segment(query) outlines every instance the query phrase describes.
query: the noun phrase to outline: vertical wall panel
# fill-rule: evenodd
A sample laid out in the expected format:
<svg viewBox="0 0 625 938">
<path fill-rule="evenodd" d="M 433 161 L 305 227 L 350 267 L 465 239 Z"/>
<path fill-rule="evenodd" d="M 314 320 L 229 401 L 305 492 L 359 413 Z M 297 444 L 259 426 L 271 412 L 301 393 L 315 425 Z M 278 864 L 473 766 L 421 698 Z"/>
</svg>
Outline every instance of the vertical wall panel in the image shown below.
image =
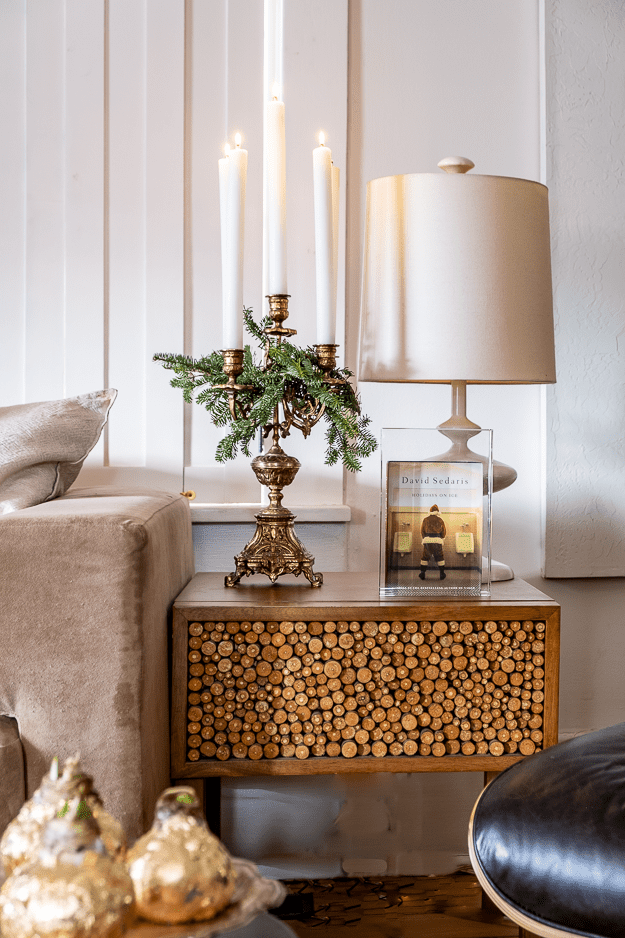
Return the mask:
<svg viewBox="0 0 625 938">
<path fill-rule="evenodd" d="M 27 87 L 26 138 L 26 324 L 25 339 L 28 364 L 26 394 L 29 401 L 62 398 L 65 390 L 65 144 L 65 3 L 61 0 L 34 0 L 27 4 L 26 41 Z"/>
<path fill-rule="evenodd" d="M 163 483 L 180 484 L 183 464 L 183 405 L 180 393 L 170 389 L 167 374 L 161 366 L 151 362 L 152 354 L 162 351 L 174 351 L 179 348 L 184 329 L 184 33 L 184 4 L 177 0 L 152 0 L 147 4 L 146 87 L 146 274 L 146 460 L 149 471 Z"/>
<path fill-rule="evenodd" d="M 183 458 L 183 408 L 181 395 L 170 388 L 166 371 L 151 360 L 156 351 L 181 351 L 184 333 L 184 5 L 174 0 L 109 0 L 109 56 L 108 255 L 109 259 L 108 360 L 109 383 L 120 391 L 111 417 L 109 436 L 111 480 L 181 490 Z"/>
<path fill-rule="evenodd" d="M 143 466 L 145 461 L 145 387 L 146 355 L 145 337 L 146 275 L 145 243 L 146 83 L 146 0 L 109 0 L 108 75 L 108 198 L 108 270 L 104 272 L 108 280 L 108 383 L 120 392 L 110 419 L 109 434 L 110 465 L 117 467 Z"/>
<path fill-rule="evenodd" d="M 25 235 L 25 179 L 24 175 L 26 119 L 25 108 L 25 33 L 26 29 L 25 14 L 26 0 L 8 0 L 0 5 L 0 109 L 3 131 L 0 135 L 0 203 L 3 221 L 0 227 L 0 280 L 2 284 L 2 297 L 0 311 L 0 407 L 23 402 L 26 390 L 26 379 L 24 361 L 25 291 L 24 241 Z"/>
<path fill-rule="evenodd" d="M 188 140 L 191 146 L 189 171 L 191 243 L 187 263 L 191 265 L 191 293 L 187 327 L 190 335 L 189 354 L 200 357 L 213 349 L 221 347 L 221 284 L 219 200 L 217 165 L 227 139 L 225 91 L 226 68 L 227 2 L 223 0 L 209 4 L 188 0 L 192 18 L 192 30 L 187 54 L 191 56 L 191 80 L 187 95 Z M 224 501 L 224 470 L 214 464 L 213 455 L 221 434 L 212 424 L 206 412 L 195 405 L 190 408 L 188 428 L 188 463 L 185 469 L 185 487 L 196 490 L 200 501 Z"/>
<path fill-rule="evenodd" d="M 243 299 L 245 305 L 252 307 L 256 316 L 260 315 L 262 292 L 262 159 L 263 137 L 263 3 L 249 4 L 248 0 L 228 0 L 227 54 L 228 58 L 227 92 L 227 107 L 229 142 L 234 146 L 234 133 L 242 133 L 243 145 L 248 148 L 248 168 L 246 190 L 246 208 L 245 257 Z M 215 163 L 208 168 L 217 183 L 217 167 Z M 244 332 L 245 342 L 249 338 Z M 290 142 L 287 136 L 287 149 Z"/>
<path fill-rule="evenodd" d="M 544 570 L 547 577 L 625 577 L 625 500 L 623 496 L 623 467 L 625 460 L 625 423 L 623 415 L 623 391 L 625 380 L 623 297 L 625 290 L 625 271 L 623 265 L 625 198 L 625 123 L 625 19 L 622 4 L 616 0 L 550 0 L 546 3 L 548 180 L 551 192 L 554 295 L 557 347 L 557 385 L 547 390 L 547 515 Z"/>
<path fill-rule="evenodd" d="M 287 146 L 287 185 L 288 267 L 292 314 L 288 324 L 298 330 L 297 341 L 302 346 L 316 343 L 316 303 L 312 152 L 318 144 L 318 133 L 323 130 L 335 165 L 340 168 L 341 198 L 339 224 L 342 233 L 345 228 L 346 155 L 347 121 L 347 0 L 318 0 L 314 5 L 285 3 L 285 59 L 284 68 Z M 300 459 L 302 467 L 288 491 L 287 502 L 295 505 L 338 504 L 343 502 L 343 467 L 325 467 L 325 422 L 323 418 L 306 440 L 297 431 L 286 441 L 285 450 Z M 345 363 L 344 320 L 344 242 L 342 236 L 339 248 L 339 273 L 336 338 L 339 364 Z"/>
<path fill-rule="evenodd" d="M 66 126 L 65 145 L 65 336 L 66 354 L 64 394 L 70 396 L 105 387 L 104 360 L 104 274 L 103 270 L 104 224 L 104 1 L 100 0 L 85 3 L 81 0 L 66 0 L 66 66 L 65 89 Z M 87 465 L 102 465 L 105 434 L 87 457 Z"/>
<path fill-rule="evenodd" d="M 191 352 L 196 358 L 222 347 L 221 259 L 218 160 L 223 154 L 226 141 L 234 147 L 234 133 L 241 132 L 243 145 L 248 151 L 248 169 L 246 203 L 244 303 L 258 311 L 261 297 L 259 255 L 261 232 L 259 218 L 262 213 L 262 58 L 263 3 L 250 5 L 246 0 L 223 0 L 209 4 L 193 0 L 191 119 L 191 184 L 193 295 L 189 328 L 192 338 Z M 259 502 L 260 488 L 244 456 L 223 466 L 214 461 L 215 448 L 225 431 L 214 428 L 205 409 L 193 405 L 190 415 L 190 464 L 185 467 L 185 487 L 195 490 L 200 502 Z"/>
<path fill-rule="evenodd" d="M 71 396 L 104 387 L 103 302 L 103 249 L 104 87 L 104 0 L 66 0 L 65 151 L 65 318 L 66 346 L 74 352 L 66 357 L 65 393 Z"/>
</svg>

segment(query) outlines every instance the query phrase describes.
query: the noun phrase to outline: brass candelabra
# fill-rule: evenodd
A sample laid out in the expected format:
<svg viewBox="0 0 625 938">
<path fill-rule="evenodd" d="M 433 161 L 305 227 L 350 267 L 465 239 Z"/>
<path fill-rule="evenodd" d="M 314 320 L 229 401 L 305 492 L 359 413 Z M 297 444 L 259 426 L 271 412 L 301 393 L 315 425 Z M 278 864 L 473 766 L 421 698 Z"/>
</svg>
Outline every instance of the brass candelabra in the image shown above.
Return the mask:
<svg viewBox="0 0 625 938">
<path fill-rule="evenodd" d="M 288 390 L 274 410 L 273 419 L 263 427 L 263 438 L 273 437 L 270 450 L 253 458 L 251 465 L 258 481 L 269 488 L 269 505 L 255 515 L 257 526 L 253 537 L 235 558 L 236 570 L 225 577 L 225 586 L 234 587 L 244 575 L 265 574 L 274 582 L 281 575 L 303 573 L 314 588 L 322 585 L 323 575 L 313 571 L 314 558 L 302 545 L 294 531 L 295 514 L 282 505 L 282 489 L 293 481 L 300 467 L 299 460 L 286 454 L 280 446 L 280 438 L 287 438 L 292 428 L 299 429 L 306 438 L 325 412 L 325 405 L 309 395 L 303 399 Z M 228 383 L 216 386 L 227 392 L 230 411 L 234 420 L 246 419 L 254 403 L 242 403 L 238 396 L 240 391 L 251 391 L 250 386 L 237 384 L 237 379 L 243 370 L 243 349 L 225 349 L 223 353 L 224 364 L 223 369 L 228 377 Z M 269 356 L 270 341 L 273 337 L 279 345 L 283 339 L 295 335 L 297 331 L 282 325 L 288 316 L 288 295 L 279 294 L 268 297 L 272 324 L 265 329 L 267 343 L 263 368 L 272 368 Z M 336 344 L 322 344 L 313 346 L 315 354 L 314 364 L 324 373 L 324 381 L 332 390 L 346 383 L 344 379 L 329 377 L 336 366 Z"/>
</svg>

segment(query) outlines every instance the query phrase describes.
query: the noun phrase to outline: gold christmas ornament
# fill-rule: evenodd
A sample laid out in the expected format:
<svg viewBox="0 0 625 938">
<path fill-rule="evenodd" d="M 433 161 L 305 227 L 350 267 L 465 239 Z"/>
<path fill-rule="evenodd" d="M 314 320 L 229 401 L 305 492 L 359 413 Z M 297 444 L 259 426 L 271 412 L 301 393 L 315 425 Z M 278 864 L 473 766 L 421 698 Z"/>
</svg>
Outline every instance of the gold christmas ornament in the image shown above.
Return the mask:
<svg viewBox="0 0 625 938">
<path fill-rule="evenodd" d="M 211 919 L 230 903 L 235 885 L 235 875 L 230 856 L 219 840 L 210 832 L 200 811 L 199 803 L 192 788 L 176 787 L 164 791 L 157 802 L 153 826 L 127 853 L 128 868 L 134 887 L 138 914 L 153 922 L 175 924 Z"/>
<path fill-rule="evenodd" d="M 66 759 L 60 777 L 57 758 L 53 759 L 50 772 L 44 776 L 39 787 L 30 800 L 23 805 L 18 815 L 7 827 L 0 841 L 0 858 L 8 875 L 24 863 L 34 858 L 40 849 L 45 825 L 61 812 L 67 811 L 68 803 L 77 797 L 83 806 L 82 813 L 91 812 L 98 825 L 103 843 L 111 857 L 123 858 L 126 847 L 125 833 L 118 821 L 105 811 L 97 793 L 93 788 L 93 778 L 81 772 L 79 755 Z"/>
<path fill-rule="evenodd" d="M 122 861 L 109 857 L 101 838 L 97 823 L 91 812 L 87 812 L 79 797 L 75 797 L 62 817 L 56 817 L 45 825 L 37 857 L 21 866 L 9 876 L 0 890 L 0 930 L 4 938 L 120 938 L 132 912 L 133 904 L 132 882 Z"/>
</svg>

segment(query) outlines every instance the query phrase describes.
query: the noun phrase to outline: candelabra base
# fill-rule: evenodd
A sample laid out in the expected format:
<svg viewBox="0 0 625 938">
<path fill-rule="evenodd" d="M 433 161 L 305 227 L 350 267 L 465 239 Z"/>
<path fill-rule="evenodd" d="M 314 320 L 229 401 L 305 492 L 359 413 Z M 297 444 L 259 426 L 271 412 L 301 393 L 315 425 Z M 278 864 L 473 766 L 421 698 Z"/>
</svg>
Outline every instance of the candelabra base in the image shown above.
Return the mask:
<svg viewBox="0 0 625 938">
<path fill-rule="evenodd" d="M 314 557 L 306 550 L 297 537 L 294 530 L 295 515 L 284 507 L 269 507 L 256 514 L 257 527 L 253 537 L 241 552 L 235 557 L 236 571 L 225 576 L 225 586 L 234 587 L 244 575 L 265 574 L 274 583 L 278 577 L 288 574 L 299 576 L 302 572 L 314 588 L 323 584 L 323 574 L 313 572 Z"/>
</svg>

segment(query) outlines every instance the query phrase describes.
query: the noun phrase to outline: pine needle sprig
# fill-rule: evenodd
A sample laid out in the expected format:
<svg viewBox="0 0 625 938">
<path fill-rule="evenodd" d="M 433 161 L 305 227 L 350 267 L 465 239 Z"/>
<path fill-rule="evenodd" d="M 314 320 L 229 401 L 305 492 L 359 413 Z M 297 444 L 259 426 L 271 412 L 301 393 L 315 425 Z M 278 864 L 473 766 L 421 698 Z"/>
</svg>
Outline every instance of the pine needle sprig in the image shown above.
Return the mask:
<svg viewBox="0 0 625 938">
<path fill-rule="evenodd" d="M 332 466 L 340 460 L 349 471 L 358 471 L 361 467 L 361 459 L 371 455 L 377 447 L 377 441 L 369 429 L 371 419 L 361 414 L 360 401 L 350 383 L 353 373 L 348 369 L 334 369 L 327 376 L 345 383 L 328 384 L 324 373 L 317 364 L 313 348 L 302 349 L 283 339 L 279 344 L 273 337 L 268 339 L 264 330 L 273 323 L 269 315 L 256 324 L 250 309 L 245 309 L 244 320 L 247 331 L 260 347 L 262 356 L 257 361 L 248 345 L 244 347 L 243 370 L 238 379 L 237 401 L 247 416 L 234 418 L 230 410 L 227 391 L 218 385 L 227 384 L 227 377 L 223 370 L 223 356 L 219 350 L 196 360 L 190 356 L 159 353 L 152 358 L 174 373 L 170 381 L 171 386 L 182 390 L 184 402 L 195 402 L 206 409 L 215 425 L 229 430 L 218 445 L 214 456 L 219 463 L 234 459 L 239 452 L 251 457 L 250 445 L 261 428 L 266 431 L 273 421 L 276 409 L 285 398 L 301 411 L 314 407 L 317 402 L 324 407 L 323 419 L 327 425 L 325 462 Z"/>
</svg>

